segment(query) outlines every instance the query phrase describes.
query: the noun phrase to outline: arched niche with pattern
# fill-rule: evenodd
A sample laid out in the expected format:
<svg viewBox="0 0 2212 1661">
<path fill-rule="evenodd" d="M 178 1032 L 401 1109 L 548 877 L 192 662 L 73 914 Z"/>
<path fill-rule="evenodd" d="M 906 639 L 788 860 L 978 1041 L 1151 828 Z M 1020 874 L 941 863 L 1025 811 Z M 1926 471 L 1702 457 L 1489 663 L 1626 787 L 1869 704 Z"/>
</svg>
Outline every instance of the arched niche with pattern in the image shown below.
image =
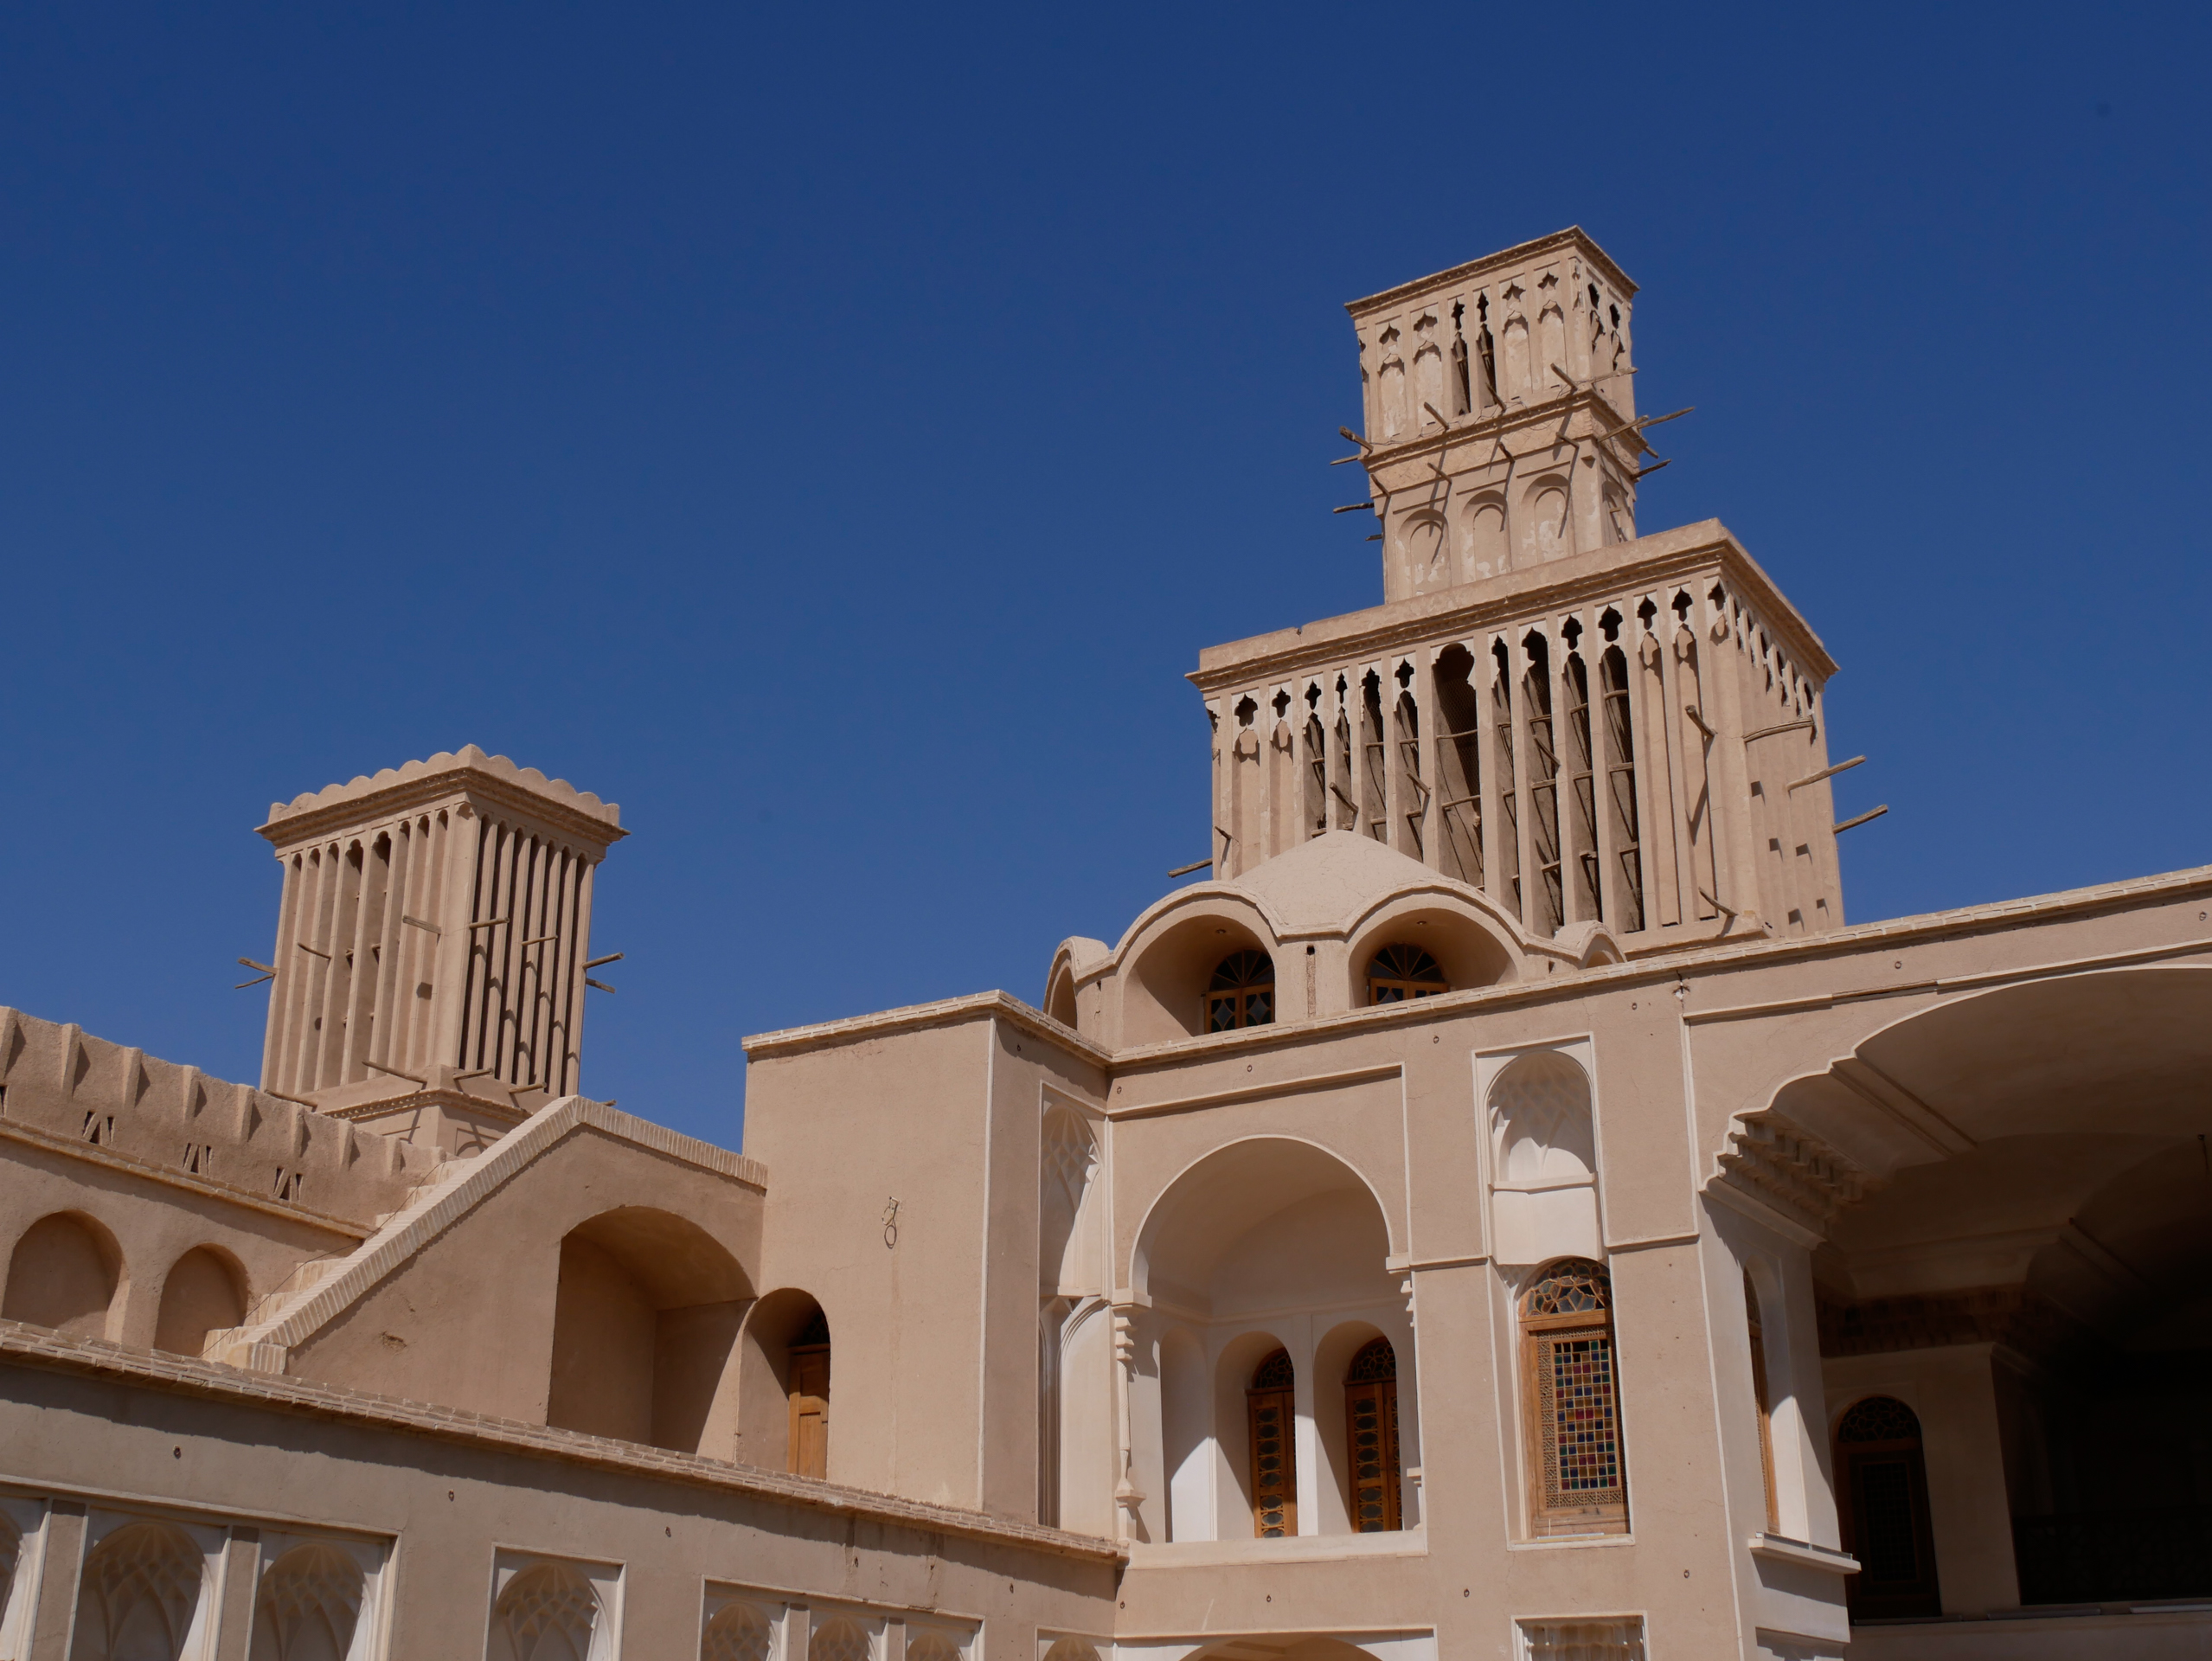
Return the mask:
<svg viewBox="0 0 2212 1661">
<path fill-rule="evenodd" d="M 1099 1651 L 1093 1645 L 1080 1639 L 1073 1637 L 1061 1637 L 1053 1641 L 1042 1658 L 1042 1661 L 1100 1661 Z"/>
<path fill-rule="evenodd" d="M 60 1212 L 41 1218 L 19 1237 L 10 1255 L 4 1293 L 0 1295 L 0 1318 L 50 1328 L 66 1337 L 105 1338 L 124 1275 L 124 1259 L 112 1235 L 95 1219 L 80 1213 Z"/>
<path fill-rule="evenodd" d="M 140 1522 L 125 1524 L 106 1536 L 87 1557 L 80 1576 L 75 1632 L 69 1661 L 180 1661 L 202 1597 L 206 1563 L 200 1550 L 182 1530 L 163 1523 Z"/>
<path fill-rule="evenodd" d="M 875 1647 L 869 1634 L 855 1621 L 843 1616 L 833 1616 L 815 1626 L 809 1637 L 808 1661 L 875 1661 Z"/>
<path fill-rule="evenodd" d="M 1587 1073 L 1573 1057 L 1556 1051 L 1532 1051 L 1516 1057 L 1497 1074 L 1487 1092 L 1491 1166 L 1492 1252 L 1502 1265 L 1533 1265 L 1559 1256 L 1603 1257 L 1596 1184 L 1597 1160 L 1591 1091 Z"/>
<path fill-rule="evenodd" d="M 350 1554 L 326 1542 L 293 1547 L 264 1569 L 257 1589 L 250 1661 L 349 1661 L 362 1610 L 366 1582 L 360 1565 Z"/>
<path fill-rule="evenodd" d="M 766 1616 L 755 1606 L 741 1599 L 723 1604 L 708 1620 L 702 1639 L 701 1661 L 771 1661 L 774 1632 Z"/>
<path fill-rule="evenodd" d="M 1518 1299 L 1530 1536 L 1623 1533 L 1627 1528 L 1626 1463 L 1609 1274 L 1600 1262 L 1571 1258 L 1551 1262 L 1531 1277 Z"/>
<path fill-rule="evenodd" d="M 1085 1115 L 1065 1102 L 1051 1101 L 1044 1107 L 1040 1122 L 1039 1292 L 1043 1298 L 1097 1291 L 1100 1277 L 1095 1242 L 1081 1225 L 1090 1221 L 1087 1206 L 1100 1157 L 1098 1142 Z"/>
<path fill-rule="evenodd" d="M 915 1627 L 910 1624 L 907 1629 L 905 1650 L 906 1661 L 963 1661 L 964 1647 L 945 1633 L 931 1629 Z"/>
<path fill-rule="evenodd" d="M 155 1347 L 171 1353 L 196 1356 L 201 1355 L 209 1331 L 236 1327 L 243 1322 L 249 1300 L 245 1273 L 234 1258 L 218 1247 L 201 1246 L 183 1253 L 170 1267 L 163 1282 L 156 1325 Z"/>
<path fill-rule="evenodd" d="M 603 1623 L 599 1598 L 588 1579 L 568 1563 L 538 1562 L 518 1570 L 501 1590 L 493 1610 L 487 1661 L 599 1661 L 595 1639 Z"/>
<path fill-rule="evenodd" d="M 1104 1533 L 1112 1528 L 1112 1438 L 1110 1361 L 1102 1305 L 1105 1253 L 1094 1178 L 1100 1164 L 1099 1141 L 1086 1115 L 1065 1101 L 1047 1100 L 1039 1126 L 1038 1521 Z"/>
</svg>

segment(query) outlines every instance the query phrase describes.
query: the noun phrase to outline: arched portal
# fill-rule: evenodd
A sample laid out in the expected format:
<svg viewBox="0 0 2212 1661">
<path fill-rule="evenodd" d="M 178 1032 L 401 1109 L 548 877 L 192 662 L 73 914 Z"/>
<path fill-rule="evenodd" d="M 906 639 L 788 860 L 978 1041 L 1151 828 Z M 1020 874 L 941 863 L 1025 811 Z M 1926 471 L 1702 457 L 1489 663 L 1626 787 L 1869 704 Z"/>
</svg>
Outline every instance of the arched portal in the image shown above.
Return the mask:
<svg viewBox="0 0 2212 1661">
<path fill-rule="evenodd" d="M 1262 1137 L 1221 1147 L 1189 1167 L 1158 1199 L 1138 1235 L 1132 1272 L 1151 1301 L 1138 1347 L 1157 1359 L 1157 1389 L 1141 1388 L 1132 1400 L 1137 1486 L 1148 1496 L 1140 1519 L 1151 1539 L 1234 1539 L 1281 1534 L 1337 1534 L 1354 1531 L 1355 1487 L 1345 1390 L 1350 1356 L 1373 1338 L 1386 1337 L 1397 1367 L 1399 1461 L 1417 1462 L 1418 1430 L 1411 1369 L 1413 1334 L 1399 1278 L 1385 1267 L 1391 1247 L 1387 1219 L 1371 1188 L 1350 1164 L 1315 1144 Z M 1262 1439 L 1279 1428 L 1284 1436 L 1279 1463 L 1263 1465 Z"/>
<path fill-rule="evenodd" d="M 734 1427 L 723 1383 L 750 1289 L 741 1267 L 721 1244 L 689 1220 L 648 1208 L 625 1207 L 604 1213 L 572 1230 L 561 1241 L 547 1414 L 548 1425 L 687 1452 L 727 1449 Z"/>
<path fill-rule="evenodd" d="M 1827 1504 L 1850 1528 L 1856 1455 L 1823 1471 L 1819 1432 L 1868 1399 L 1901 1401 L 1917 1421 L 1929 1550 L 1941 1576 L 1896 1598 L 1959 1614 L 2014 1606 L 2212 1595 L 2212 1549 L 2175 1549 L 2175 1541 L 2212 1542 L 2212 1470 L 2163 1452 L 2162 1437 L 2212 1416 L 2204 1335 L 2212 1315 L 2212 970 L 2159 966 L 2049 977 L 1946 999 L 1867 1033 L 1823 1071 L 1791 1081 L 1733 1129 L 1713 1190 L 1748 1214 L 1782 1212 L 1819 1240 L 1793 1267 L 1778 1243 L 1763 1249 L 1787 1272 L 1756 1286 L 1762 1370 L 1779 1509 L 1786 1522 L 1811 1494 L 1808 1530 L 1818 1539 Z M 1818 1331 L 1817 1357 L 1773 1341 L 1777 1327 Z M 1740 1444 L 1747 1467 L 1759 1454 L 1747 1433 Z"/>
</svg>

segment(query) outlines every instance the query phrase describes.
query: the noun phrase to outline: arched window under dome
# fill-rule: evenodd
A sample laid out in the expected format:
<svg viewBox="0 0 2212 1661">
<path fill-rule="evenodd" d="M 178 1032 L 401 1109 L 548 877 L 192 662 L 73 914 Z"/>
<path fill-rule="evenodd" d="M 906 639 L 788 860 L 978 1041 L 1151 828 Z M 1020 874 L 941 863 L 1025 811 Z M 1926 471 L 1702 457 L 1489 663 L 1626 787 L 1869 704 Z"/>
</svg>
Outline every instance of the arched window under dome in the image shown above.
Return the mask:
<svg viewBox="0 0 2212 1661">
<path fill-rule="evenodd" d="M 1367 972 L 1370 1004 L 1382 1004 L 1440 994 L 1450 990 L 1443 971 L 1433 955 L 1418 947 L 1400 943 L 1384 946 L 1371 959 Z"/>
<path fill-rule="evenodd" d="M 1206 1029 L 1209 1033 L 1273 1023 L 1275 1006 L 1275 978 L 1271 958 L 1262 951 L 1246 949 L 1223 959 L 1214 972 L 1206 997 Z"/>
</svg>

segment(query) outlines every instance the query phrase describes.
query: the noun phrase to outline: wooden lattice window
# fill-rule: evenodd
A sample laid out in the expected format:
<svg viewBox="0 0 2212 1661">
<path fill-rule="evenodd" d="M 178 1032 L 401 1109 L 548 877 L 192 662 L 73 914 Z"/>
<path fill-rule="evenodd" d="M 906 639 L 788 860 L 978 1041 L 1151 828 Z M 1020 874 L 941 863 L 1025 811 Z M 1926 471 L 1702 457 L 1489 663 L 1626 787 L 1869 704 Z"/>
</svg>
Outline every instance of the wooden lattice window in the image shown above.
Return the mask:
<svg viewBox="0 0 2212 1661">
<path fill-rule="evenodd" d="M 1911 1408 L 1894 1397 L 1875 1396 L 1860 1401 L 1844 1414 L 1837 1429 L 1839 1513 L 1845 1549 L 1860 1561 L 1861 1571 L 1847 1580 L 1847 1599 L 1853 1619 L 1937 1615 L 1942 1610 L 1929 1519 L 1920 1422 Z"/>
<path fill-rule="evenodd" d="M 1275 1006 L 1275 979 L 1271 957 L 1258 950 L 1244 950 L 1228 955 L 1215 969 L 1206 996 L 1206 1030 L 1215 1032 L 1273 1023 Z"/>
<path fill-rule="evenodd" d="M 818 1310 L 792 1341 L 788 1353 L 788 1468 L 792 1473 L 826 1478 L 830 1359 L 830 1335 L 825 1318 Z"/>
<path fill-rule="evenodd" d="M 1251 1453 L 1251 1491 L 1255 1536 L 1265 1538 L 1285 1537 L 1297 1533 L 1294 1395 L 1294 1367 L 1286 1350 L 1279 1349 L 1261 1361 L 1254 1372 L 1247 1395 Z"/>
<path fill-rule="evenodd" d="M 1346 1376 L 1347 1446 L 1351 1472 L 1350 1497 L 1353 1529 L 1358 1532 L 1395 1531 L 1401 1527 L 1401 1471 L 1395 1351 L 1386 1338 L 1376 1337 L 1353 1356 Z"/>
<path fill-rule="evenodd" d="M 1418 947 L 1399 944 L 1382 946 L 1368 965 L 1368 984 L 1370 1004 L 1382 1004 L 1439 994 L 1450 990 L 1440 966 L 1430 954 Z"/>
<path fill-rule="evenodd" d="M 1742 1277 L 1747 1314 L 1748 1342 L 1767 1526 L 1770 1531 L 1779 1528 L 1772 1425 L 1772 1407 L 1760 1303 L 1748 1268 Z"/>
<path fill-rule="evenodd" d="M 1625 1532 L 1627 1523 L 1625 1460 L 1609 1279 L 1603 1265 L 1569 1258 L 1548 1266 L 1522 1298 L 1524 1381 L 1529 1426 L 1531 1533 L 1543 1535 Z"/>
</svg>

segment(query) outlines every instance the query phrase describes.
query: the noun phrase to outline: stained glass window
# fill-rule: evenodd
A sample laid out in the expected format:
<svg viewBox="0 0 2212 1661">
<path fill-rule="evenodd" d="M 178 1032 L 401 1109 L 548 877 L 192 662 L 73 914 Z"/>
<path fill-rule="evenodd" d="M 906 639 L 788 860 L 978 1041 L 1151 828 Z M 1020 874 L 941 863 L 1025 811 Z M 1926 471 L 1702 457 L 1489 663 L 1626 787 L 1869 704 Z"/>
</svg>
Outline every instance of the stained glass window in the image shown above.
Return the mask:
<svg viewBox="0 0 2212 1661">
<path fill-rule="evenodd" d="M 1549 1265 L 1523 1295 L 1522 1305 L 1535 1470 L 1531 1487 L 1536 1533 L 1617 1532 L 1626 1526 L 1625 1455 L 1621 1432 L 1617 1359 L 1610 1314 L 1610 1284 L 1603 1266 L 1579 1259 Z"/>
</svg>

